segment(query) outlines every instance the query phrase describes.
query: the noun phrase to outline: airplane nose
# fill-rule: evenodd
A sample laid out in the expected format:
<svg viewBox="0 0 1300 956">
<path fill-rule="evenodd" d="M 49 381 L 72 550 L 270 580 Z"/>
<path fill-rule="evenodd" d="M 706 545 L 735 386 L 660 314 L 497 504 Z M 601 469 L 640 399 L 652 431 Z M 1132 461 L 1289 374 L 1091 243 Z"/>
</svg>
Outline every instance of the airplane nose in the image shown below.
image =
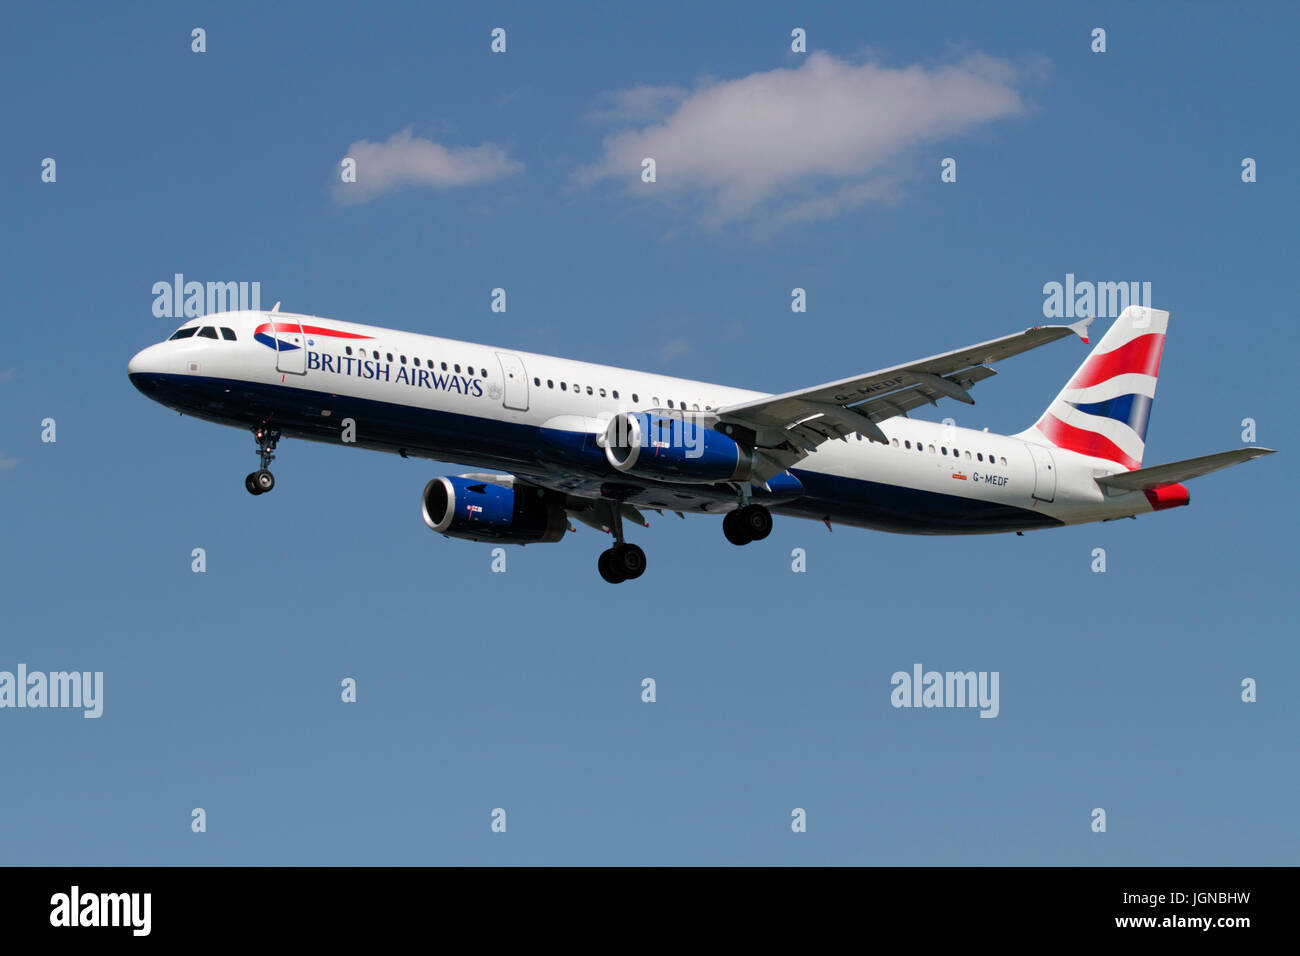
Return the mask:
<svg viewBox="0 0 1300 956">
<path fill-rule="evenodd" d="M 156 344 L 144 349 L 134 355 L 128 362 L 128 375 L 133 377 L 138 375 L 156 373 L 162 370 L 159 360 L 160 347 Z"/>
<path fill-rule="evenodd" d="M 165 350 L 158 345 L 154 345 L 141 350 L 129 360 L 127 369 L 130 382 L 144 394 L 150 395 L 157 389 L 162 373 L 166 372 L 164 357 Z"/>
</svg>

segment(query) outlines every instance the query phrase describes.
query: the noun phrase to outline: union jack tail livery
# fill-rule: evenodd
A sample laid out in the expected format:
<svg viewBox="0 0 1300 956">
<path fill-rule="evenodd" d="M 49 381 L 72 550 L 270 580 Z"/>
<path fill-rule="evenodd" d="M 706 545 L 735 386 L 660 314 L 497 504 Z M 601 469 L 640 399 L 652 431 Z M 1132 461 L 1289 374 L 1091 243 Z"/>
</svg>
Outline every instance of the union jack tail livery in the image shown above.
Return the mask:
<svg viewBox="0 0 1300 956">
<path fill-rule="evenodd" d="M 1123 312 L 1033 427 L 1017 436 L 1027 441 L 1051 446 L 1114 463 L 1129 471 L 1141 468 L 1148 421 L 1155 393 L 1169 312 L 1131 305 Z"/>
</svg>

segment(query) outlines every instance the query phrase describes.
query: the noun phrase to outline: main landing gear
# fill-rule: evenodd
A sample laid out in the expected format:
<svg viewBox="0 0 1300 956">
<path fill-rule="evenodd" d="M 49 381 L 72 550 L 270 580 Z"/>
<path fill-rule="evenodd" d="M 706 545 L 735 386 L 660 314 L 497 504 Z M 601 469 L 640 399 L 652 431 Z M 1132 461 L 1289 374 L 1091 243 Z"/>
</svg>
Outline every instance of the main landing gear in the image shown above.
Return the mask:
<svg viewBox="0 0 1300 956">
<path fill-rule="evenodd" d="M 274 452 L 281 433 L 277 430 L 261 426 L 252 431 L 257 443 L 261 469 L 246 476 L 245 485 L 250 494 L 260 495 L 273 490 L 275 483 L 275 478 L 269 470 L 269 464 L 275 457 Z"/>
<path fill-rule="evenodd" d="M 598 562 L 599 573 L 604 580 L 610 583 L 618 583 L 640 577 L 646 567 L 646 557 L 644 551 L 636 545 L 624 542 L 622 516 L 616 503 L 610 507 L 615 545 L 601 553 Z"/>
<path fill-rule="evenodd" d="M 773 523 L 771 513 L 766 507 L 756 504 L 747 504 L 725 515 L 723 521 L 723 531 L 727 540 L 738 546 L 766 538 L 771 532 Z"/>
</svg>

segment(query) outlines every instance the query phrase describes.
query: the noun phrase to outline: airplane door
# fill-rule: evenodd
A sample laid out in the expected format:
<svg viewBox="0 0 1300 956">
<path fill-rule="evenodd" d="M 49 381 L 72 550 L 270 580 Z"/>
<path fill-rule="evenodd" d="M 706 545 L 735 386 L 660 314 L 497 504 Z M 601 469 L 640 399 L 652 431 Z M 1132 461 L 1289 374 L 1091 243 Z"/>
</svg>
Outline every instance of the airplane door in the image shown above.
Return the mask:
<svg viewBox="0 0 1300 956">
<path fill-rule="evenodd" d="M 1057 482 L 1056 473 L 1054 467 L 1054 459 L 1049 449 L 1043 446 L 1027 443 L 1027 447 L 1033 459 L 1035 468 L 1035 481 L 1033 497 L 1041 501 L 1050 502 L 1054 500 Z"/>
<path fill-rule="evenodd" d="M 276 368 L 283 373 L 306 375 L 306 339 L 299 321 L 277 321 L 273 317 L 272 322 L 273 338 L 277 344 L 277 355 Z"/>
<path fill-rule="evenodd" d="M 525 368 L 520 358 L 512 353 L 497 352 L 504 379 L 503 404 L 506 409 L 527 410 L 529 406 L 528 383 Z"/>
</svg>

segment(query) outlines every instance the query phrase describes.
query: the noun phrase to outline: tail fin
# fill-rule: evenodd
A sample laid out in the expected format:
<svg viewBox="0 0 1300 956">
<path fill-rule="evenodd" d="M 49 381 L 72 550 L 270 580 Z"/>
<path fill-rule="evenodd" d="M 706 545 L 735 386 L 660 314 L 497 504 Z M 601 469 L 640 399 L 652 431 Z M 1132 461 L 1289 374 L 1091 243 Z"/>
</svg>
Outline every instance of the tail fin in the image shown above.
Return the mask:
<svg viewBox="0 0 1300 956">
<path fill-rule="evenodd" d="M 1028 442 L 1047 445 L 1116 463 L 1128 470 L 1140 469 L 1144 451 L 1146 430 L 1155 393 L 1169 312 L 1131 305 L 1123 311 L 1063 389 L 1031 428 L 1016 436 Z"/>
</svg>

